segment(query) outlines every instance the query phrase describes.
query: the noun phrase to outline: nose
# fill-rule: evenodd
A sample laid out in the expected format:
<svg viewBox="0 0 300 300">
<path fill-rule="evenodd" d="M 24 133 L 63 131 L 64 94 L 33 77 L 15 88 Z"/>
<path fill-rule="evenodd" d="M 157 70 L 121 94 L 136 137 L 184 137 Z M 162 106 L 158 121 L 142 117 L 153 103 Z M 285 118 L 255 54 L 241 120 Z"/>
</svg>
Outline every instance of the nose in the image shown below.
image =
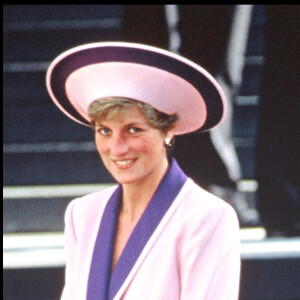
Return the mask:
<svg viewBox="0 0 300 300">
<path fill-rule="evenodd" d="M 111 145 L 110 150 L 112 156 L 117 158 L 122 156 L 127 153 L 129 148 L 126 138 L 125 138 L 120 134 L 114 134 L 112 137 L 111 141 Z"/>
</svg>

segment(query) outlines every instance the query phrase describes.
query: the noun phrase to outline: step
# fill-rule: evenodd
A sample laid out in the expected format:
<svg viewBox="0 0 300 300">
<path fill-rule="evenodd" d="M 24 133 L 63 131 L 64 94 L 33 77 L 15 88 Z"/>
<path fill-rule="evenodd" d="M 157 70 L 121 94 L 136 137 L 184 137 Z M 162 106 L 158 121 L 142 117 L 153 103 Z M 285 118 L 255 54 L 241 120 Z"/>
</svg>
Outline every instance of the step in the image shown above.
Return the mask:
<svg viewBox="0 0 300 300">
<path fill-rule="evenodd" d="M 32 232 L 63 231 L 64 227 L 64 216 L 66 208 L 69 202 L 76 198 L 111 186 L 113 184 L 105 184 L 68 184 L 37 186 L 19 186 L 9 187 L 7 186 L 3 188 L 3 232 L 7 233 L 20 232 Z"/>
<path fill-rule="evenodd" d="M 64 240 L 62 231 L 52 233 L 38 233 L 14 234 L 4 235 L 3 240 L 3 295 L 5 300 L 54 299 L 59 299 L 64 283 L 64 272 L 66 257 L 63 246 Z M 300 255 L 300 238 L 265 238 L 265 232 L 263 228 L 241 229 L 241 258 L 242 262 L 239 300 L 292 300 L 299 299 Z"/>
<path fill-rule="evenodd" d="M 72 29 L 66 28 L 68 29 L 59 28 L 61 29 L 47 30 L 44 29 L 39 31 L 12 32 L 4 33 L 3 36 L 3 61 L 6 62 L 39 61 L 51 61 L 58 55 L 70 48 L 87 43 L 90 43 L 104 41 L 115 41 L 120 40 L 120 28 L 117 29 L 113 28 L 103 29 L 99 28 L 77 29 L 79 28 Z M 22 47 L 18 47 L 21 43 Z M 10 51 L 13 47 L 14 51 Z"/>
<path fill-rule="evenodd" d="M 3 62 L 42 61 L 49 61 L 62 52 L 69 48 L 76 46 L 80 44 L 106 40 L 120 40 L 121 20 L 122 6 L 118 5 L 88 5 L 84 6 L 78 5 L 5 5 L 3 13 L 4 18 L 3 27 Z M 18 47 L 21 43 L 22 47 Z"/>
<path fill-rule="evenodd" d="M 4 24 L 8 24 L 18 22 L 40 22 L 56 20 L 56 21 L 70 19 L 68 20 L 89 19 L 106 18 L 119 17 L 122 12 L 122 5 L 108 5 L 106 4 L 100 5 L 36 5 L 24 5 L 3 5 L 3 20 Z"/>
<path fill-rule="evenodd" d="M 64 249 L 64 237 L 62 231 L 55 231 L 51 232 L 4 233 L 3 237 L 3 269 L 41 268 L 46 267 L 64 267 L 66 260 Z M 264 228 L 260 227 L 254 228 L 245 228 L 240 230 L 241 248 L 241 258 L 244 260 L 263 259 L 286 258 L 300 258 L 300 239 L 287 239 L 283 240 L 271 239 L 266 239 Z"/>
<path fill-rule="evenodd" d="M 111 176 L 103 165 L 99 155 L 96 151 L 92 152 L 69 152 L 37 153 L 3 154 L 3 185 L 6 186 L 31 185 L 44 185 L 67 184 L 94 183 L 96 182 L 105 183 L 113 182 Z"/>
</svg>

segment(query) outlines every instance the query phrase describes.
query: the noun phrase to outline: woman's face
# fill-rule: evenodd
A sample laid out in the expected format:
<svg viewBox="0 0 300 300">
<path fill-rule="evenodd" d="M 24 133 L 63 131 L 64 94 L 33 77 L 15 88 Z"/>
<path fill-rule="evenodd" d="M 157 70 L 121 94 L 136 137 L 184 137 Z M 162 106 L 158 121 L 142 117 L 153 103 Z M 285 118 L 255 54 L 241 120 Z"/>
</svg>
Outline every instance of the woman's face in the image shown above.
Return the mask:
<svg viewBox="0 0 300 300">
<path fill-rule="evenodd" d="M 111 119 L 106 119 L 96 122 L 95 135 L 96 146 L 104 164 L 115 180 L 122 184 L 139 183 L 143 183 L 160 176 L 162 171 L 166 169 L 168 164 L 164 143 L 166 136 L 173 138 L 172 130 L 166 134 L 161 131 L 150 126 L 142 112 L 135 106 L 131 106 L 123 116 L 117 115 Z"/>
</svg>

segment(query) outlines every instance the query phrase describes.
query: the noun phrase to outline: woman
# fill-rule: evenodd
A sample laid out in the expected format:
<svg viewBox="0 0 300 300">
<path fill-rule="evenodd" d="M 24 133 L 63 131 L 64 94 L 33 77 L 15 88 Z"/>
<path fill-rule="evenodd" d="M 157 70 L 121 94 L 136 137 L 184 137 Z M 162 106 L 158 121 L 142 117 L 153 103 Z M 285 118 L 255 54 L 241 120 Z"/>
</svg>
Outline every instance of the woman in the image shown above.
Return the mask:
<svg viewBox="0 0 300 300">
<path fill-rule="evenodd" d="M 225 101 L 223 93 L 214 79 L 202 68 L 179 56 L 163 50 L 144 45 L 116 42 L 104 42 L 80 46 L 63 53 L 52 62 L 47 73 L 47 88 L 54 102 L 68 116 L 74 120 L 94 128 L 96 146 L 104 165 L 116 180 L 118 185 L 74 200 L 68 206 L 65 217 L 65 231 L 67 256 L 66 279 L 62 299 L 203 299 L 238 299 L 240 263 L 239 242 L 239 227 L 235 212 L 228 204 L 203 190 L 184 174 L 174 159 L 167 155 L 175 135 L 207 130 L 217 125 L 225 115 Z"/>
</svg>

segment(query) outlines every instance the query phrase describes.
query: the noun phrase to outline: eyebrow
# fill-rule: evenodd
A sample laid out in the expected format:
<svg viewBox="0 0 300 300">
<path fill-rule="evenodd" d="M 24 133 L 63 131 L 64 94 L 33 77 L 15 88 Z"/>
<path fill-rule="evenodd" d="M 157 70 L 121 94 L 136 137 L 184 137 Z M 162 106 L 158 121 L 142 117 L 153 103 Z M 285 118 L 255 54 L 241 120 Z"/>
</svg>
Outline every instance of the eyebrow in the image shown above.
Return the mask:
<svg viewBox="0 0 300 300">
<path fill-rule="evenodd" d="M 136 122 L 138 123 L 133 122 L 133 123 L 126 124 L 125 127 L 142 127 L 146 124 L 144 123 L 140 123 Z"/>
<path fill-rule="evenodd" d="M 123 127 L 142 127 L 148 124 L 144 123 L 138 122 L 130 122 L 132 123 L 124 124 Z M 96 122 L 95 126 L 98 127 L 96 126 L 101 127 L 110 127 L 101 123 L 98 123 Z"/>
</svg>

